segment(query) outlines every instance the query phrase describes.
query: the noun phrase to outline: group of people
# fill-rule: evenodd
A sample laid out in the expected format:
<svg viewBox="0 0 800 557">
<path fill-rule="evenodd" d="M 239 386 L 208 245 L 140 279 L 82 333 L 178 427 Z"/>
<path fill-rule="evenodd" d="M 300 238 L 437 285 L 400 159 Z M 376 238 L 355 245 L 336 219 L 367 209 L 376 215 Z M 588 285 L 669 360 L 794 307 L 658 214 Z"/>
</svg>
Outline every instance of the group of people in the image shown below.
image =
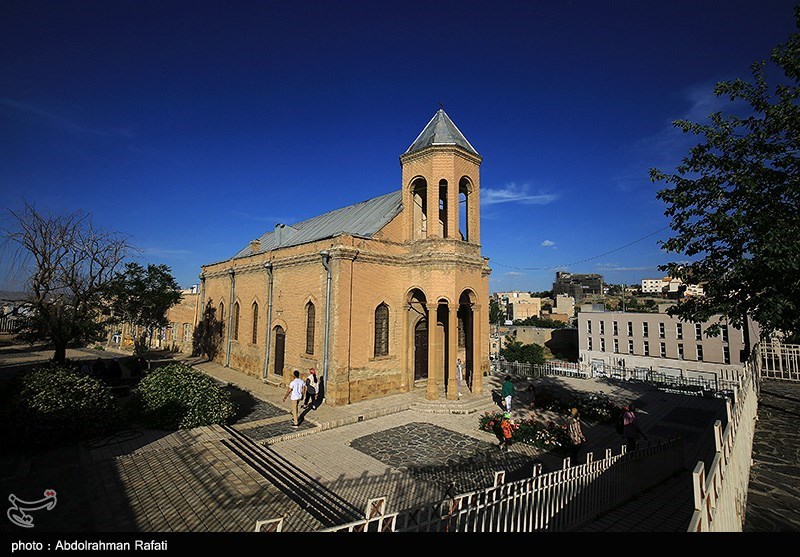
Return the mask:
<svg viewBox="0 0 800 557">
<path fill-rule="evenodd" d="M 637 447 L 637 441 L 641 437 L 647 441 L 647 437 L 640 427 L 634 404 L 632 403 L 623 407 L 622 414 L 618 417 L 616 429 L 621 434 L 625 441 L 626 453 L 634 452 Z M 502 437 L 499 444 L 501 450 L 507 451 L 512 442 L 513 424 L 511 417 L 511 405 L 515 389 L 510 375 L 506 375 L 501 388 L 501 398 L 505 411 L 500 424 L 500 430 Z M 567 432 L 570 444 L 569 449 L 570 462 L 573 466 L 578 464 L 578 456 L 587 439 L 582 430 L 579 410 L 572 406 L 564 424 Z M 531 383 L 528 388 L 528 393 L 530 397 L 529 408 L 533 410 L 535 404 L 536 392 L 535 386 Z"/>
<path fill-rule="evenodd" d="M 294 370 L 293 374 L 294 378 L 290 383 L 284 396 L 283 401 L 290 397 L 292 414 L 293 420 L 292 427 L 298 428 L 300 424 L 299 421 L 301 400 L 303 409 L 316 409 L 319 405 L 321 397 L 320 392 L 320 383 L 314 368 L 310 368 L 305 380 L 301 379 L 299 370 Z"/>
</svg>

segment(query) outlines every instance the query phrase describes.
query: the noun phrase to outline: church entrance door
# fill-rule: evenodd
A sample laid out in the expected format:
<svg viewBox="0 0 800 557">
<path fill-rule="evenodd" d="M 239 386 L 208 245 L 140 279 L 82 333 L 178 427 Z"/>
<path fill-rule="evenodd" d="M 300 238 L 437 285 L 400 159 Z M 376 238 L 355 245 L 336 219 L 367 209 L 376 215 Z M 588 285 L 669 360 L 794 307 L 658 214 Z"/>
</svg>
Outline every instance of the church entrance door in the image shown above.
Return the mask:
<svg viewBox="0 0 800 557">
<path fill-rule="evenodd" d="M 428 379 L 428 328 L 426 319 L 420 319 L 416 325 L 414 331 L 414 380 Z"/>
<path fill-rule="evenodd" d="M 275 350 L 274 373 L 278 375 L 283 375 L 285 347 L 285 333 L 282 327 L 278 326 L 275 329 Z"/>
</svg>

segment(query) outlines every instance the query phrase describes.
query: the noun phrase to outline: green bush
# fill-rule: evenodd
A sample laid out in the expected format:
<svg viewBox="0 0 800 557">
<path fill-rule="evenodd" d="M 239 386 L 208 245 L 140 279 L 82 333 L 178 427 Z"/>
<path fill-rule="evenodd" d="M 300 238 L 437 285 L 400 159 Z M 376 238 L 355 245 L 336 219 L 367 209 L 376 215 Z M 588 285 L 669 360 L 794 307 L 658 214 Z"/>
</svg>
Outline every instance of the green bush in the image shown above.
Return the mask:
<svg viewBox="0 0 800 557">
<path fill-rule="evenodd" d="M 235 407 L 226 391 L 210 377 L 183 364 L 171 364 L 152 371 L 143 378 L 133 393 L 133 408 L 140 421 L 147 427 L 167 430 L 184 429 L 214 424 L 223 424 L 235 415 Z"/>
<path fill-rule="evenodd" d="M 49 364 L 22 373 L 15 378 L 10 390 L 6 425 L 14 439 L 21 445 L 30 446 L 60 445 L 110 433 L 121 426 L 121 416 L 113 395 L 105 385 L 94 377 L 81 375 L 69 367 Z"/>
<path fill-rule="evenodd" d="M 529 419 L 511 420 L 512 430 L 512 441 L 525 443 L 547 451 L 562 451 L 569 446 L 569 439 L 564 425 L 557 425 L 550 420 L 546 423 L 537 421 L 532 415 Z M 485 412 L 479 419 L 479 429 L 493 433 L 499 438 L 501 437 L 500 423 L 504 417 L 502 412 L 489 413 Z"/>
<path fill-rule="evenodd" d="M 612 423 L 623 411 L 622 407 L 613 401 L 605 394 L 601 392 L 586 394 L 575 394 L 566 400 L 555 399 L 550 393 L 537 394 L 536 403 L 538 407 L 543 408 L 566 415 L 572 407 L 578 408 L 581 419 L 603 423 Z"/>
</svg>

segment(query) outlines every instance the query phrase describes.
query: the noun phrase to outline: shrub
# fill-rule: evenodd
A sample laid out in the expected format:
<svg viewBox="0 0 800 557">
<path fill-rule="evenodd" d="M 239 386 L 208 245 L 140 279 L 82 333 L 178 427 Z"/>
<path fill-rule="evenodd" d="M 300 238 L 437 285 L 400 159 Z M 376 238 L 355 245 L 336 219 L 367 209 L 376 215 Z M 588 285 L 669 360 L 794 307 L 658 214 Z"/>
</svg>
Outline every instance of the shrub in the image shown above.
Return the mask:
<svg viewBox="0 0 800 557">
<path fill-rule="evenodd" d="M 105 385 L 94 377 L 79 374 L 71 368 L 60 365 L 51 364 L 37 367 L 16 377 L 11 387 L 6 426 L 20 445 L 31 446 L 58 445 L 111 433 L 121 426 L 121 416 L 113 395 Z"/>
<path fill-rule="evenodd" d="M 568 435 L 564 426 L 557 426 L 551 421 L 545 424 L 536 420 L 532 414 L 531 418 L 512 421 L 512 441 L 525 443 L 547 451 L 552 450 L 560 450 L 568 445 Z M 500 423 L 503 417 L 503 413 L 490 413 L 486 412 L 479 419 L 479 429 L 493 433 L 500 438 Z"/>
<path fill-rule="evenodd" d="M 235 415 L 235 407 L 226 391 L 210 377 L 183 364 L 170 364 L 150 372 L 139 384 L 133 393 L 133 407 L 135 414 L 144 426 L 160 429 L 185 429 L 207 425 L 224 423 Z"/>
<path fill-rule="evenodd" d="M 581 419 L 603 423 L 611 423 L 622 411 L 622 407 L 611 400 L 608 396 L 601 392 L 586 394 L 575 394 L 568 400 L 557 399 L 550 392 L 545 392 L 544 396 L 537 394 L 536 402 L 537 406 L 561 414 L 567 414 L 572 407 L 578 408 Z"/>
</svg>

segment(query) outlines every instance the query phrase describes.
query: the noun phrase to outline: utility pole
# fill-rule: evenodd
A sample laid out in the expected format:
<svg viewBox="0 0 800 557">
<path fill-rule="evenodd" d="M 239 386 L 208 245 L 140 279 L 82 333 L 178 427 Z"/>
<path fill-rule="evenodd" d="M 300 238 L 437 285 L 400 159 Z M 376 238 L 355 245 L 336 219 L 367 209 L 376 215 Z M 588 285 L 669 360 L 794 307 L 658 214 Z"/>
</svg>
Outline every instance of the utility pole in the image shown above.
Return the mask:
<svg viewBox="0 0 800 557">
<path fill-rule="evenodd" d="M 623 281 L 622 288 L 622 300 L 623 312 L 624 314 L 626 310 L 625 299 L 625 294 L 626 286 L 624 282 Z"/>
</svg>

